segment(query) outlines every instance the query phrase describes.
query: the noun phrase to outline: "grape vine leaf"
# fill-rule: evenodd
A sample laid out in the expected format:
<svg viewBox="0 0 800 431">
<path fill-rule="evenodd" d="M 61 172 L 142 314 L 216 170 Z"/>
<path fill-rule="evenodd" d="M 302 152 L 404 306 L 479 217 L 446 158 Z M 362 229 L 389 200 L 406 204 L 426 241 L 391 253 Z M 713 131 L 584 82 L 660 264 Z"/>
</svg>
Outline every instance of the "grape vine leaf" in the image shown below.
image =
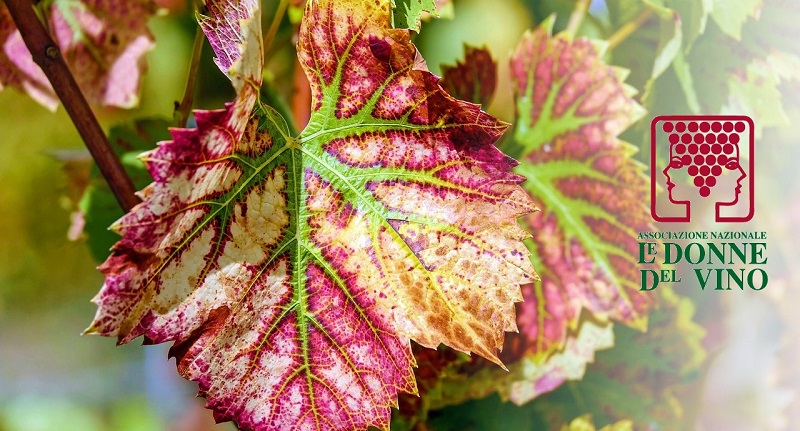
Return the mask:
<svg viewBox="0 0 800 431">
<path fill-rule="evenodd" d="M 694 42 L 704 33 L 708 23 L 708 19 L 715 7 L 715 0 L 695 0 L 687 2 L 676 0 L 665 1 L 665 5 L 677 12 L 682 21 L 683 47 L 683 52 L 689 52 Z"/>
<path fill-rule="evenodd" d="M 742 28 L 747 20 L 758 15 L 764 0 L 742 0 L 735 2 L 731 2 L 723 0 L 715 0 L 710 14 L 712 18 L 724 33 L 736 40 L 740 40 L 742 35 Z"/>
<path fill-rule="evenodd" d="M 108 230 L 108 226 L 124 215 L 114 195 L 97 167 L 93 165 L 89 175 L 89 181 L 80 198 L 78 205 L 83 225 L 81 229 L 85 235 L 90 253 L 96 261 L 102 262 L 108 257 L 110 249 L 119 238 L 117 234 Z M 170 122 L 160 118 L 139 119 L 130 125 L 119 125 L 112 128 L 109 133 L 109 143 L 138 190 L 148 185 L 152 179 L 138 156 L 142 153 L 153 149 L 156 143 L 170 139 L 168 129 Z"/>
<path fill-rule="evenodd" d="M 511 69 L 517 95 L 518 123 L 508 152 L 522 159 L 514 171 L 528 178 L 524 186 L 540 204 L 542 212 L 535 217 L 525 217 L 525 223 L 536 236 L 529 244 L 535 264 L 541 267 L 541 281 L 533 285 L 533 295 L 519 307 L 521 332 L 530 340 L 529 353 L 542 358 L 561 348 L 571 329 L 576 331 L 582 308 L 599 321 L 615 320 L 643 330 L 646 326 L 646 318 L 653 296 L 639 291 L 639 276 L 637 232 L 654 229 L 647 208 L 648 189 L 642 166 L 630 157 L 636 150 L 616 137 L 644 114 L 633 98 L 634 89 L 624 84 L 625 71 L 607 65 L 602 61 L 603 47 L 586 39 L 571 40 L 565 35 L 552 36 L 552 18 L 525 36 L 512 56 Z"/>
<path fill-rule="evenodd" d="M 672 71 L 653 84 L 652 96 L 644 103 L 653 116 L 676 112 L 742 114 L 751 116 L 757 124 L 757 136 L 763 128 L 787 124 L 788 120 L 783 105 L 780 86 L 792 81 L 800 82 L 797 64 L 800 58 L 800 52 L 794 42 L 798 34 L 794 24 L 800 16 L 798 4 L 781 0 L 766 0 L 759 7 L 758 16 L 747 20 L 742 27 L 739 40 L 730 35 L 713 20 L 709 22 L 703 34 L 688 48 L 674 59 Z"/>
<path fill-rule="evenodd" d="M 791 0 L 763 0 L 763 4 L 759 12 L 758 17 L 748 20 L 742 28 L 742 42 L 750 52 L 763 54 L 780 51 L 800 56 L 800 48 L 797 43 L 797 39 L 800 34 L 797 24 L 797 20 L 800 16 L 800 4 Z"/>
<path fill-rule="evenodd" d="M 118 337 L 121 344 L 143 335 L 148 343 L 175 341 L 172 351 L 182 375 L 197 382 L 218 420 L 234 420 L 244 429 L 387 429 L 397 392 L 416 392 L 409 339 L 432 349 L 443 343 L 463 352 L 474 352 L 497 363 L 505 332 L 516 330 L 514 303 L 521 300 L 519 286 L 534 279 L 529 253 L 521 241 L 528 236 L 515 220 L 537 209 L 519 184 L 524 179 L 510 171 L 517 163 L 493 146 L 507 126 L 469 103 L 459 101 L 446 94 L 418 56 L 408 31 L 390 29 L 390 1 L 316 0 L 307 4 L 299 35 L 298 56 L 312 87 L 312 115 L 308 126 L 296 137 L 290 136 L 285 120 L 257 100 L 262 64 L 258 7 L 251 2 L 219 2 L 203 24 L 222 70 L 232 77 L 238 98 L 224 110 L 195 112 L 197 129 L 173 129 L 171 139 L 143 157 L 155 182 L 141 192 L 144 201 L 112 227 L 123 236 L 101 268 L 107 280 L 95 300 L 99 311 L 87 332 Z M 232 25 L 213 18 L 228 16 L 234 8 L 239 20 Z"/>
<path fill-rule="evenodd" d="M 147 27 L 147 20 L 156 12 L 156 5 L 150 0 L 133 0 L 122 2 L 106 0 L 54 0 L 44 9 L 51 34 L 88 102 L 98 105 L 122 108 L 132 108 L 138 104 L 139 94 L 139 82 L 144 69 L 144 55 L 155 46 Z M 0 5 L 0 87 L 9 86 L 25 92 L 36 101 L 51 110 L 56 110 L 58 99 L 46 76 L 33 60 L 5 5 Z"/>
<path fill-rule="evenodd" d="M 419 32 L 422 18 L 424 14 L 432 14 L 438 17 L 437 0 L 391 0 L 393 8 L 392 17 L 392 27 L 400 29 L 410 29 Z"/>
<path fill-rule="evenodd" d="M 479 48 L 465 45 L 465 56 L 463 61 L 458 61 L 455 66 L 442 65 L 442 87 L 450 94 L 459 99 L 470 101 L 485 107 L 489 105 L 495 92 L 497 83 L 497 65 L 490 52 L 486 47 Z"/>
<path fill-rule="evenodd" d="M 198 22 L 206 36 L 216 56 L 214 60 L 222 72 L 230 77 L 239 95 L 248 82 L 252 88 L 259 88 L 262 78 L 261 70 L 264 60 L 263 55 L 261 27 L 260 21 L 256 18 L 260 17 L 259 2 L 255 0 L 232 1 L 228 0 L 205 0 L 207 15 L 198 15 Z"/>
<path fill-rule="evenodd" d="M 660 1 L 638 0 L 620 2 L 608 2 L 611 24 L 617 27 L 642 19 L 640 27 L 629 37 L 623 40 L 610 54 L 614 64 L 621 66 L 632 72 L 629 81 L 634 88 L 644 88 L 643 99 L 647 96 L 652 83 L 658 79 L 669 67 L 672 62 L 681 51 L 684 39 L 684 25 L 682 17 L 676 11 L 666 7 Z"/>
</svg>

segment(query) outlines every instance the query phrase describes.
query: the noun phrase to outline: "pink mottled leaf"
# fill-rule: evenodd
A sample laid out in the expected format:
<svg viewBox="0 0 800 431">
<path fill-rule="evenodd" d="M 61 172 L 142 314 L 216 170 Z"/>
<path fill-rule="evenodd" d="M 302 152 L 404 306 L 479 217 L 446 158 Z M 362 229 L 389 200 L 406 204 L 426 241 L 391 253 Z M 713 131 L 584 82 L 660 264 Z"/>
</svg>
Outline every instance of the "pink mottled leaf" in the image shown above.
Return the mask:
<svg viewBox="0 0 800 431">
<path fill-rule="evenodd" d="M 138 104 L 140 79 L 144 68 L 144 56 L 154 45 L 147 27 L 148 18 L 155 12 L 156 6 L 151 0 L 132 0 L 121 2 L 106 0 L 54 0 L 44 9 L 49 29 L 71 71 L 88 101 L 95 104 L 123 108 L 132 108 Z M 57 107 L 58 99 L 45 75 L 34 62 L 11 18 L 5 5 L 0 4 L 0 87 L 9 86 L 28 93 L 30 97 L 51 110 Z"/>
<path fill-rule="evenodd" d="M 223 73 L 227 74 L 232 80 L 237 91 L 248 81 L 256 88 L 260 87 L 262 77 L 263 53 L 259 6 L 259 0 L 206 0 L 207 15 L 200 15 L 198 21 L 216 55 L 215 61 Z"/>
<path fill-rule="evenodd" d="M 416 393 L 410 339 L 433 349 L 441 343 L 497 362 L 505 331 L 516 330 L 514 304 L 521 299 L 519 286 L 533 280 L 533 271 L 517 218 L 536 210 L 511 169 L 517 164 L 493 146 L 507 126 L 469 103 L 458 101 L 445 93 L 419 57 L 407 31 L 389 29 L 391 1 L 317 0 L 308 3 L 299 36 L 298 55 L 312 88 L 312 115 L 308 126 L 295 138 L 280 115 L 257 101 L 261 57 L 257 10 L 242 2 L 219 3 L 218 13 L 211 6 L 203 28 L 213 40 L 218 65 L 231 76 L 239 96 L 224 111 L 196 111 L 197 129 L 173 129 L 171 140 L 143 157 L 155 182 L 140 193 L 145 201 L 113 226 L 123 236 L 101 268 L 107 280 L 95 300 L 100 309 L 87 332 L 118 337 L 123 344 L 143 335 L 149 343 L 172 342 L 180 374 L 197 382 L 218 420 L 234 420 L 244 430 L 364 430 L 371 426 L 386 429 L 399 392 Z M 234 26 L 213 16 L 225 16 L 232 8 L 245 11 Z"/>
<path fill-rule="evenodd" d="M 205 0 L 207 15 L 198 15 L 198 21 L 215 54 L 215 62 L 223 73 L 229 77 L 237 94 L 237 98 L 228 109 L 231 117 L 226 125 L 237 138 L 242 134 L 258 98 L 263 77 L 262 72 L 264 60 L 259 0 Z"/>
<path fill-rule="evenodd" d="M 584 38 L 573 40 L 565 34 L 551 36 L 553 21 L 552 17 L 524 37 L 511 58 L 511 71 L 517 97 L 518 123 L 508 151 L 522 162 L 514 170 L 526 177 L 525 187 L 543 211 L 525 218 L 525 223 L 534 236 L 528 244 L 542 280 L 523 286 L 524 302 L 518 306 L 518 324 L 521 334 L 510 334 L 502 359 L 511 365 L 511 374 L 498 377 L 490 370 L 470 385 L 477 393 L 488 390 L 485 382 L 499 381 L 493 388 L 503 397 L 520 405 L 555 389 L 565 381 L 580 379 L 596 351 L 613 345 L 611 322 L 619 322 L 644 330 L 653 295 L 639 291 L 640 267 L 637 262 L 637 232 L 653 230 L 646 206 L 648 188 L 642 167 L 630 157 L 635 150 L 616 137 L 642 115 L 642 110 L 632 98 L 634 91 L 623 83 L 625 72 L 607 65 L 602 61 L 602 47 Z M 590 322 L 581 320 L 583 312 L 592 315 Z"/>
<path fill-rule="evenodd" d="M 637 263 L 637 232 L 653 230 L 646 206 L 648 189 L 642 166 L 632 159 L 633 148 L 616 137 L 642 115 L 642 110 L 632 98 L 633 89 L 623 84 L 625 72 L 602 63 L 602 48 L 587 39 L 570 40 L 566 35 L 550 36 L 552 20 L 525 35 L 512 57 L 511 65 L 517 96 L 518 120 L 513 151 L 523 159 L 516 172 L 527 176 L 526 188 L 543 207 L 542 213 L 525 219 L 535 237 L 530 246 L 534 261 L 542 267 L 541 282 L 526 287 L 528 301 L 521 305 L 519 320 L 521 331 L 530 341 L 526 347 L 528 354 L 543 357 L 562 347 L 570 332 L 578 329 L 579 316 L 584 309 L 601 322 L 612 320 L 643 329 L 653 296 L 639 291 L 640 267 Z"/>
</svg>

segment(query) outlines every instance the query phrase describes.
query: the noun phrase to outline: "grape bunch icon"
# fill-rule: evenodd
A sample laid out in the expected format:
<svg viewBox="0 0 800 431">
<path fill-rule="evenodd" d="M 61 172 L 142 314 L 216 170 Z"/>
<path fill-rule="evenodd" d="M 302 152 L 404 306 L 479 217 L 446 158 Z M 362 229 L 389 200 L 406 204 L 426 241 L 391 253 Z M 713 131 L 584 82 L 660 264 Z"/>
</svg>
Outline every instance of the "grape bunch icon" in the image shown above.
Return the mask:
<svg viewBox="0 0 800 431">
<path fill-rule="evenodd" d="M 689 175 L 700 196 L 708 197 L 725 170 L 737 171 L 741 169 L 739 165 L 739 144 L 741 139 L 740 134 L 746 130 L 745 122 L 725 121 L 677 121 L 677 122 L 663 122 L 663 131 L 669 134 L 670 152 L 670 160 L 668 169 L 682 169 L 686 167 Z"/>
<path fill-rule="evenodd" d="M 755 124 L 750 117 L 742 115 L 665 115 L 653 118 L 651 125 L 651 191 L 650 207 L 653 220 L 660 222 L 690 222 L 692 218 L 692 206 L 696 204 L 701 212 L 713 208 L 715 222 L 746 222 L 752 219 L 755 209 L 754 179 L 755 161 Z"/>
</svg>

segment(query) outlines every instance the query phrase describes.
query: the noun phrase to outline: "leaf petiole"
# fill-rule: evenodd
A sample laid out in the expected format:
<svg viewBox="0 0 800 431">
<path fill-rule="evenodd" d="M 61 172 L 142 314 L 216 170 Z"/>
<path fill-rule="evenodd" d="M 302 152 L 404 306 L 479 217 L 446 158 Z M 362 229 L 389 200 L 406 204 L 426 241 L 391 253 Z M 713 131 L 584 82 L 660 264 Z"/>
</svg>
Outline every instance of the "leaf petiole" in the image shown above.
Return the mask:
<svg viewBox="0 0 800 431">
<path fill-rule="evenodd" d="M 193 104 L 195 85 L 201 57 L 203 44 L 205 36 L 200 26 L 198 24 L 196 31 L 193 45 L 192 56 L 184 94 L 179 105 L 176 101 L 176 106 L 174 115 L 176 124 L 180 127 L 185 127 L 189 117 Z"/>
<path fill-rule="evenodd" d="M 588 9 L 590 5 L 590 0 L 577 0 L 575 7 L 572 12 L 569 19 L 565 32 L 573 38 L 576 36 L 579 29 L 584 19 L 588 12 Z"/>
<path fill-rule="evenodd" d="M 265 53 L 269 49 L 273 42 L 277 33 L 278 29 L 287 9 L 289 4 L 289 0 L 281 0 L 276 11 L 269 28 L 264 38 L 264 47 Z"/>
<path fill-rule="evenodd" d="M 608 43 L 607 52 L 609 52 L 618 46 L 634 33 L 654 15 L 653 9 L 647 8 L 632 21 L 626 23 L 608 38 Z"/>
</svg>

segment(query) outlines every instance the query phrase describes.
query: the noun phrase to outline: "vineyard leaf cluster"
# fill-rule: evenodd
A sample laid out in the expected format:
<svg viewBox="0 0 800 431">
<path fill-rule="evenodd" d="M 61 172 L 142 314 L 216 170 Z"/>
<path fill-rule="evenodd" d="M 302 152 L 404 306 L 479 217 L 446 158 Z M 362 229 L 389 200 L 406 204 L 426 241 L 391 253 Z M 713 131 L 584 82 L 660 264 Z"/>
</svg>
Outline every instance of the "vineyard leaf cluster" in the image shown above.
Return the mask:
<svg viewBox="0 0 800 431">
<path fill-rule="evenodd" d="M 465 60 L 443 68 L 442 80 L 431 74 L 411 40 L 429 17 L 451 16 L 453 3 L 440 0 L 292 0 L 288 5 L 290 22 L 297 24 L 297 63 L 311 87 L 310 122 L 300 133 L 265 100 L 265 52 L 259 0 L 207 0 L 197 17 L 221 71 L 230 78 L 237 95 L 223 110 L 195 111 L 193 127 L 167 130 L 165 121 L 140 121 L 130 130 L 112 130 L 111 142 L 141 188 L 144 202 L 112 225 L 122 239 L 107 253 L 115 237 L 102 226 L 120 215 L 95 172 L 80 204 L 94 256 L 108 258 L 101 268 L 107 281 L 95 299 L 100 309 L 87 332 L 118 337 L 124 344 L 142 335 L 148 343 L 172 342 L 180 374 L 196 382 L 218 420 L 232 420 L 245 429 L 279 429 L 288 425 L 336 429 L 389 428 L 390 407 L 401 405 L 393 423 L 401 430 L 427 421 L 432 429 L 460 429 L 443 418 L 458 414 L 457 427 L 486 425 L 500 417 L 555 430 L 627 430 L 634 424 L 657 424 L 665 430 L 688 426 L 677 395 L 694 377 L 704 358 L 700 331 L 691 321 L 691 303 L 665 289 L 657 294 L 639 292 L 638 232 L 655 230 L 645 207 L 649 189 L 634 145 L 648 142 L 643 118 L 665 113 L 732 113 L 752 115 L 761 128 L 786 123 L 780 87 L 800 79 L 795 24 L 800 8 L 789 0 L 746 0 L 733 6 L 718 0 L 620 0 L 606 2 L 607 16 L 583 20 L 583 26 L 553 33 L 567 22 L 564 1 L 529 5 L 541 17 L 538 26 L 524 35 L 509 61 L 517 114 L 512 131 L 499 140 L 509 126 L 484 112 L 499 85 L 507 83 L 488 48 L 465 47 Z M 82 89 L 96 106 L 134 107 L 145 53 L 154 46 L 145 24 L 156 8 L 149 0 L 130 0 L 121 8 L 106 0 L 51 0 L 37 6 Z M 48 108 L 57 106 L 52 88 L 29 55 L 5 8 L 0 5 L 0 84 L 23 90 Z"/>
</svg>

